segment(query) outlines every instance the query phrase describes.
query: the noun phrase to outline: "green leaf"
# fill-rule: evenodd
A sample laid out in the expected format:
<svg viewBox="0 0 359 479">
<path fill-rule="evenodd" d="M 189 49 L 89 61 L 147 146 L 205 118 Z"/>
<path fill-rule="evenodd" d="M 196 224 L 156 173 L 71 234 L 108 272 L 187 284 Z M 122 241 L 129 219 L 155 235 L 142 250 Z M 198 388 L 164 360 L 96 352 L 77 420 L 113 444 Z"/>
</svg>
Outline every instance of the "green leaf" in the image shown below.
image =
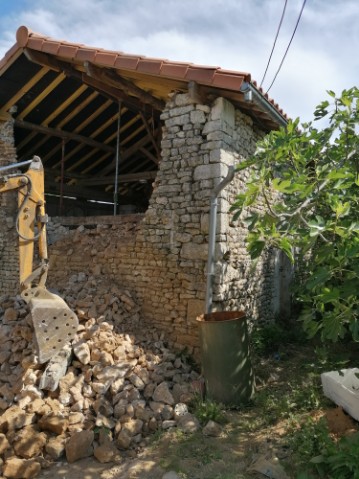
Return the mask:
<svg viewBox="0 0 359 479">
<path fill-rule="evenodd" d="M 282 237 L 277 243 L 279 248 L 284 252 L 291 262 L 292 264 L 294 263 L 293 248 L 291 242 L 286 238 Z"/>
<path fill-rule="evenodd" d="M 307 289 L 311 290 L 315 289 L 318 285 L 323 285 L 331 276 L 331 270 L 322 268 L 317 271 L 313 272 L 313 273 L 306 282 L 305 284 Z"/>
<path fill-rule="evenodd" d="M 259 257 L 262 253 L 265 246 L 265 242 L 262 240 L 255 240 L 248 243 L 247 249 L 252 259 L 255 259 Z"/>
</svg>

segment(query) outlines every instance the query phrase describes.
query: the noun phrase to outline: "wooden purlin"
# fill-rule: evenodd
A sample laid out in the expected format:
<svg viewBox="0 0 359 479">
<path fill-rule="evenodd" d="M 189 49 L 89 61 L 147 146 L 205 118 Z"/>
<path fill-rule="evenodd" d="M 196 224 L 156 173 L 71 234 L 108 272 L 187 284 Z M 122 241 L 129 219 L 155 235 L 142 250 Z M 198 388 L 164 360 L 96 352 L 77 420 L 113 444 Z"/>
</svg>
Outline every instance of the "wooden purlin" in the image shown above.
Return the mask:
<svg viewBox="0 0 359 479">
<path fill-rule="evenodd" d="M 85 144 L 101 150 L 107 151 L 112 153 L 114 152 L 114 148 L 96 141 L 92 139 L 75 133 L 69 132 L 54 128 L 45 127 L 41 125 L 32 124 L 32 123 L 21 120 L 15 120 L 15 126 L 33 131 L 47 135 L 57 137 L 63 139 L 73 140 L 82 144 Z"/>
<path fill-rule="evenodd" d="M 122 91 L 127 95 L 135 97 L 141 100 L 145 104 L 152 106 L 155 110 L 162 111 L 165 105 L 163 101 L 159 100 L 149 93 L 135 85 L 134 83 L 120 76 L 116 71 L 98 67 L 90 62 L 85 62 L 86 71 L 89 76 Z"/>
<path fill-rule="evenodd" d="M 43 67 L 40 71 L 29 80 L 13 97 L 9 99 L 6 103 L 0 110 L 0 114 L 4 114 L 8 112 L 9 109 L 13 106 L 35 85 L 51 70 L 47 67 Z"/>
</svg>

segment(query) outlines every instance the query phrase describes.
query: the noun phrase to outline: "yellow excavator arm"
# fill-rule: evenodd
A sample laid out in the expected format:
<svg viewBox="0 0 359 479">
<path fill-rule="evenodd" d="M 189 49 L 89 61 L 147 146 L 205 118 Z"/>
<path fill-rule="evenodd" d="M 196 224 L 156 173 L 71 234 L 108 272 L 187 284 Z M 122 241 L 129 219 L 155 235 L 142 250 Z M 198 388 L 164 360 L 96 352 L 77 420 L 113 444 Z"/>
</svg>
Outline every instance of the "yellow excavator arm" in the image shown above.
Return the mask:
<svg viewBox="0 0 359 479">
<path fill-rule="evenodd" d="M 19 240 L 19 262 L 20 290 L 22 298 L 29 304 L 34 329 L 35 345 L 40 363 L 45 363 L 54 356 L 68 343 L 74 338 L 78 327 L 78 319 L 76 315 L 68 306 L 63 299 L 47 290 L 45 285 L 48 271 L 48 260 L 46 230 L 47 216 L 45 210 L 44 181 L 44 170 L 40 157 L 34 156 L 32 160 L 0 167 L 0 173 L 13 169 L 17 169 L 22 166 L 29 165 L 28 170 L 24 173 L 16 173 L 0 177 L 0 194 L 13 190 L 17 190 L 18 196 L 18 212 L 16 218 L 16 229 Z M 38 245 L 38 251 L 39 265 L 34 270 L 35 241 Z"/>
</svg>

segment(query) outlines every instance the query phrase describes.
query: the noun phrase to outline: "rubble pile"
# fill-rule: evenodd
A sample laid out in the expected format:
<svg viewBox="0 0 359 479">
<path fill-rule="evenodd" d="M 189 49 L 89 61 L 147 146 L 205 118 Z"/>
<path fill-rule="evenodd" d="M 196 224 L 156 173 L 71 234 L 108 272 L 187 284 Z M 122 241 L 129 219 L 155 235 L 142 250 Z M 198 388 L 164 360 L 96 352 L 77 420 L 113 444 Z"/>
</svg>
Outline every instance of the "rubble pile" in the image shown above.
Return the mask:
<svg viewBox="0 0 359 479">
<path fill-rule="evenodd" d="M 159 429 L 180 427 L 188 431 L 198 428 L 198 422 L 188 411 L 187 404 L 193 397 L 194 384 L 198 384 L 198 373 L 191 368 L 183 357 L 170 350 L 162 335 L 154 329 L 141 323 L 140 309 L 133 294 L 114 284 L 80 273 L 71 278 L 61 295 L 78 316 L 80 323 L 77 335 L 72 344 L 47 364 L 40 365 L 33 350 L 31 318 L 26 305 L 20 298 L 0 297 L 0 473 L 7 478 L 28 478 L 36 476 L 41 469 L 52 462 L 65 457 L 70 462 L 93 455 L 101 462 L 110 462 L 124 455 L 132 455 L 146 444 L 151 433 Z"/>
</svg>

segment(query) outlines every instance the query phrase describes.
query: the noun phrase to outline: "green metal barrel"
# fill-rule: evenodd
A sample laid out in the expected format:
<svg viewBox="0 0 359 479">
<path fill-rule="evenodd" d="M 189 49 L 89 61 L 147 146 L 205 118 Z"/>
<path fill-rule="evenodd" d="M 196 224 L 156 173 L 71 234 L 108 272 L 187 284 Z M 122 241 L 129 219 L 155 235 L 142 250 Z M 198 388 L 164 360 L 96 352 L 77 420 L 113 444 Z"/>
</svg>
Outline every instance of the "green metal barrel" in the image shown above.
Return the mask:
<svg viewBox="0 0 359 479">
<path fill-rule="evenodd" d="M 229 312 L 216 312 L 202 315 L 197 318 L 200 329 L 202 371 L 205 381 L 207 398 L 211 399 L 229 406 L 241 406 L 248 402 L 254 394 L 255 382 L 249 351 L 249 337 L 245 313 L 241 311 L 233 311 Z"/>
</svg>

